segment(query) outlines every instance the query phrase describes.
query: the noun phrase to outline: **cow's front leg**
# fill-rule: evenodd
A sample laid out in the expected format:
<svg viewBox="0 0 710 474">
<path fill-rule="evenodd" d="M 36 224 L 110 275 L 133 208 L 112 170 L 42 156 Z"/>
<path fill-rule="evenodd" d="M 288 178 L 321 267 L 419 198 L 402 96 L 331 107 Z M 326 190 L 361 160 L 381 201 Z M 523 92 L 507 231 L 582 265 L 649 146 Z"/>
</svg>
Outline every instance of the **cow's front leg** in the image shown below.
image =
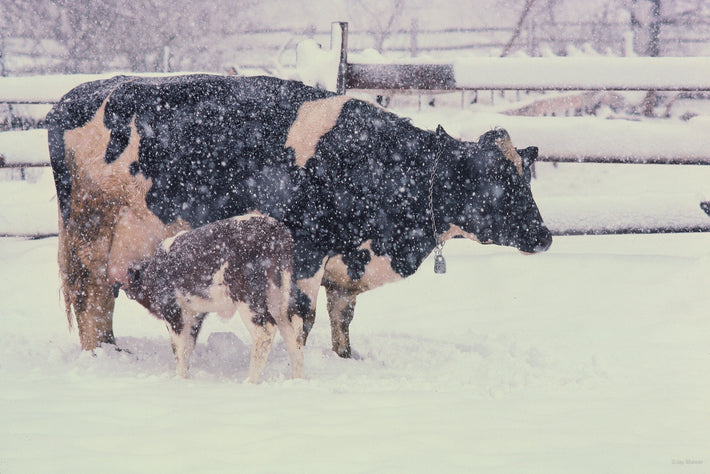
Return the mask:
<svg viewBox="0 0 710 474">
<path fill-rule="evenodd" d="M 298 336 L 298 342 L 302 347 L 305 346 L 308 336 L 314 324 L 315 320 L 317 298 L 324 272 L 324 259 L 319 270 L 312 277 L 298 280 L 292 286 L 291 298 L 289 308 L 289 312 L 295 327 L 299 321 L 292 318 L 300 318 L 302 321 L 302 330 Z"/>
<path fill-rule="evenodd" d="M 330 319 L 333 351 L 337 353 L 340 357 L 347 358 L 351 358 L 351 350 L 349 334 L 349 325 L 353 319 L 356 300 L 356 295 L 351 292 L 335 286 L 326 285 L 327 306 Z"/>
</svg>

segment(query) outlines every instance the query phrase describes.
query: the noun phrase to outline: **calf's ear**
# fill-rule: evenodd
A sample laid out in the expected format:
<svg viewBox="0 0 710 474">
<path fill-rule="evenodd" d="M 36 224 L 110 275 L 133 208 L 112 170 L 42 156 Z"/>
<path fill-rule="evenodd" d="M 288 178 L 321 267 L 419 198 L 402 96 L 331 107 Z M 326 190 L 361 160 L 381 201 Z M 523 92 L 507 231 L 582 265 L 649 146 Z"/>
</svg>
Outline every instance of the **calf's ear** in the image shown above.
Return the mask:
<svg viewBox="0 0 710 474">
<path fill-rule="evenodd" d="M 130 266 L 127 270 L 127 275 L 129 286 L 132 286 L 140 283 L 141 279 L 141 271 L 140 267 L 136 266 Z"/>
</svg>

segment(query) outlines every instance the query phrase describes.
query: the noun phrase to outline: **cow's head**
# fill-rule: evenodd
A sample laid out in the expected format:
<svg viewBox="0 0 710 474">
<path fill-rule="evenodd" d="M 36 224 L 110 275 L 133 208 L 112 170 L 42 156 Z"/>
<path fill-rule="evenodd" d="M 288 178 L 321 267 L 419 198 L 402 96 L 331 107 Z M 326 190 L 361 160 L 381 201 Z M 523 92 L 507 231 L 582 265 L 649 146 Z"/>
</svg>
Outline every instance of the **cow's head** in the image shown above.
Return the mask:
<svg viewBox="0 0 710 474">
<path fill-rule="evenodd" d="M 460 229 L 463 235 L 481 242 L 515 247 L 526 253 L 535 253 L 547 250 L 552 242 L 551 233 L 544 224 L 530 188 L 531 166 L 537 156 L 537 147 L 530 147 L 520 151 L 514 148 L 507 132 L 502 129 L 491 130 L 480 137 L 477 143 L 460 141 L 450 138 L 440 125 L 437 131 L 438 151 L 441 165 L 437 169 L 434 181 L 441 180 L 438 186 L 440 199 L 435 206 L 442 215 L 436 218 L 444 220 L 443 224 L 455 229 Z"/>
</svg>

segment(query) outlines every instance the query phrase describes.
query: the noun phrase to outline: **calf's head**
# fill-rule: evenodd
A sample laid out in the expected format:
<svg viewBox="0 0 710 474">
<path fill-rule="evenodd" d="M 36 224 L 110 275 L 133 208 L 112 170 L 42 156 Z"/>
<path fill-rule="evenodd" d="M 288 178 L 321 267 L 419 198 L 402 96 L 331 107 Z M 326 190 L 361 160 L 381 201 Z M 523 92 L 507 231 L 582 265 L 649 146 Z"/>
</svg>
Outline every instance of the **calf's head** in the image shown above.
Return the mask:
<svg viewBox="0 0 710 474">
<path fill-rule="evenodd" d="M 147 307 L 148 303 L 148 290 L 146 287 L 146 282 L 143 277 L 150 263 L 149 259 L 141 261 L 135 262 L 128 268 L 127 275 L 127 283 L 121 286 L 121 287 L 129 298 L 137 301 Z"/>
<path fill-rule="evenodd" d="M 447 135 L 443 128 L 439 127 L 437 134 L 441 171 L 437 170 L 434 182 L 438 190 L 439 199 L 435 200 L 435 214 L 439 211 L 444 224 L 458 227 L 465 233 L 481 242 L 515 247 L 525 253 L 535 253 L 547 250 L 552 242 L 551 233 L 544 224 L 530 188 L 531 167 L 537 155 L 537 148 L 531 147 L 521 150 L 514 149 L 507 131 L 500 129 L 491 130 L 480 137 L 478 142 L 460 142 Z"/>
</svg>

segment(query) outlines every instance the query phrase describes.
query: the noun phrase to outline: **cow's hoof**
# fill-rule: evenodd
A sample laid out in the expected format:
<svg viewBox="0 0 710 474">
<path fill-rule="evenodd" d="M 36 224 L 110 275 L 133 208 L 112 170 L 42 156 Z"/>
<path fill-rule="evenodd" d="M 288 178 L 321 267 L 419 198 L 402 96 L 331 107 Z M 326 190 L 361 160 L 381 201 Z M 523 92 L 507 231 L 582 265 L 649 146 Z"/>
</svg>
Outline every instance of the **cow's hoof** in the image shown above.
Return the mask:
<svg viewBox="0 0 710 474">
<path fill-rule="evenodd" d="M 105 352 L 109 352 L 112 348 L 114 352 L 123 353 L 129 355 L 133 355 L 132 351 L 128 349 L 120 347 L 114 343 L 102 343 L 97 348 L 90 351 L 90 352 L 93 357 L 97 357 L 98 355 L 96 351 L 100 349 Z"/>
<path fill-rule="evenodd" d="M 133 355 L 131 351 L 125 348 L 120 347 L 116 345 L 115 344 L 114 349 L 117 352 L 121 352 L 125 353 L 129 355 Z"/>
<path fill-rule="evenodd" d="M 347 348 L 335 348 L 333 349 L 339 357 L 348 359 L 352 357 L 352 353 L 350 347 L 345 347 Z"/>
</svg>

